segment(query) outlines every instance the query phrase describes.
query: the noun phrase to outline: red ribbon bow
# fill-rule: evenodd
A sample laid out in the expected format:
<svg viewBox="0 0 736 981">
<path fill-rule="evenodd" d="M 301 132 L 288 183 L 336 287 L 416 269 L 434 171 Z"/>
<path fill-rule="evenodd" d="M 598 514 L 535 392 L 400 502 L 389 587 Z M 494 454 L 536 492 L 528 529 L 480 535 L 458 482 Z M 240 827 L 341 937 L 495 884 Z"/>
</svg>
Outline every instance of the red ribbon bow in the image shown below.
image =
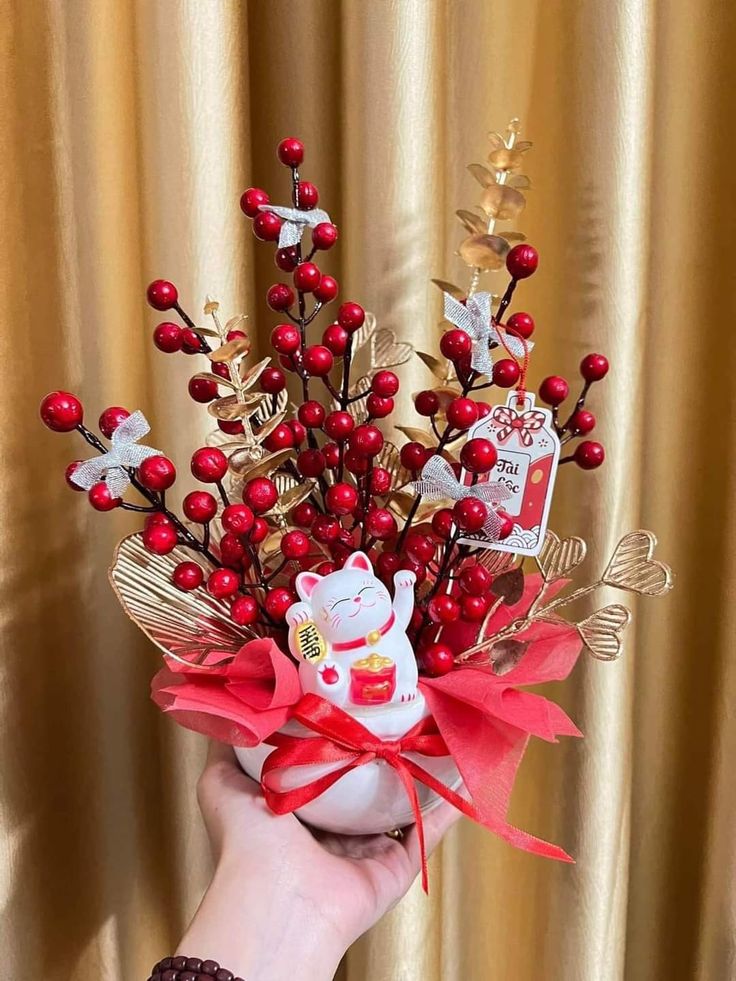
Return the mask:
<svg viewBox="0 0 736 981">
<path fill-rule="evenodd" d="M 428 892 L 427 861 L 423 822 L 414 780 L 418 780 L 474 820 L 479 820 L 475 807 L 406 755 L 411 752 L 434 758 L 449 755 L 449 750 L 433 719 L 429 716 L 420 721 L 399 740 L 388 741 L 380 739 L 344 711 L 314 694 L 303 695 L 291 717 L 319 734 L 315 737 L 297 737 L 278 732 L 266 740 L 277 748 L 265 759 L 261 779 L 263 793 L 269 807 L 277 814 L 290 813 L 314 800 L 352 770 L 378 759 L 383 760 L 395 770 L 405 789 L 414 815 L 421 858 L 422 888 Z M 343 766 L 300 787 L 278 792 L 269 783 L 269 776 L 278 770 L 296 766 L 343 762 Z"/>
<path fill-rule="evenodd" d="M 527 447 L 532 446 L 533 438 L 531 433 L 539 431 L 544 426 L 545 416 L 539 410 L 529 410 L 523 413 L 518 413 L 512 408 L 505 406 L 501 406 L 494 409 L 491 419 L 500 426 L 497 432 L 497 437 L 500 443 L 506 442 L 513 433 L 517 433 L 521 444 Z"/>
</svg>

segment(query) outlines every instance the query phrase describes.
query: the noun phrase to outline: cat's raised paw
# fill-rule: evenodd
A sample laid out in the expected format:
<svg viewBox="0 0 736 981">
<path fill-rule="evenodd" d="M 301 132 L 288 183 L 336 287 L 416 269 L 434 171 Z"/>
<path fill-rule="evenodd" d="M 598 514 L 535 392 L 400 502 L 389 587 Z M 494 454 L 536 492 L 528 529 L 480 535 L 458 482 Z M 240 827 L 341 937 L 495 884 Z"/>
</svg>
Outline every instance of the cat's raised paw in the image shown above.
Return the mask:
<svg viewBox="0 0 736 981">
<path fill-rule="evenodd" d="M 413 587 L 416 581 L 416 574 L 410 570 L 399 570 L 394 577 L 394 583 L 397 588 L 409 588 Z"/>
</svg>

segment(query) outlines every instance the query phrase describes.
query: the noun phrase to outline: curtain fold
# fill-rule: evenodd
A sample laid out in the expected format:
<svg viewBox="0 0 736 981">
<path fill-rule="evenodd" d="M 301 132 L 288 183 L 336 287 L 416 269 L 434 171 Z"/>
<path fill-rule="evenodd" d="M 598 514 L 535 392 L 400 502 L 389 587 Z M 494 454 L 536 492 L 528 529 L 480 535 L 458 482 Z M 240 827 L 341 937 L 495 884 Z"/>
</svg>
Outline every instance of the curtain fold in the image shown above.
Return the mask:
<svg viewBox="0 0 736 981">
<path fill-rule="evenodd" d="M 7 976 L 69 981 L 135 979 L 174 945 L 206 882 L 210 861 L 193 794 L 204 751 L 202 741 L 165 721 L 147 700 L 158 653 L 123 615 L 104 577 L 115 541 L 136 525 L 125 515 L 96 515 L 66 489 L 61 474 L 79 447 L 42 430 L 35 411 L 40 397 L 55 386 L 80 392 L 92 420 L 108 404 L 143 409 L 153 426 L 152 445 L 164 446 L 184 472 L 190 451 L 207 436 L 207 417 L 184 393 L 192 364 L 154 351 L 149 336 L 158 319 L 144 303 L 144 285 L 159 275 L 177 282 L 184 308 L 198 317 L 208 294 L 218 299 L 226 316 L 247 312 L 257 354 L 276 320 L 263 301 L 276 272 L 267 248 L 258 248 L 238 208 L 239 193 L 251 183 L 285 195 L 285 178 L 273 151 L 280 137 L 297 134 L 308 146 L 303 171 L 342 230 L 339 247 L 323 266 L 386 327 L 428 352 L 436 348 L 441 307 L 431 276 L 465 283 L 454 209 L 474 205 L 478 188 L 464 166 L 485 159 L 488 133 L 521 116 L 533 187 L 520 227 L 541 251 L 540 272 L 518 292 L 538 323 L 532 383 L 552 372 L 574 377 L 581 355 L 595 349 L 609 354 L 613 370 L 593 399 L 607 464 L 589 475 L 565 466 L 560 475 L 551 527 L 589 539 L 591 576 L 626 530 L 653 528 L 678 580 L 668 599 L 639 603 L 621 662 L 582 661 L 569 683 L 551 689 L 587 735 L 583 742 L 530 747 L 513 799 L 511 819 L 571 850 L 579 864 L 563 867 L 517 852 L 464 821 L 433 858 L 430 899 L 417 888 L 349 953 L 339 972 L 344 981 L 597 981 L 732 977 L 736 972 L 736 867 L 732 760 L 736 752 L 734 631 L 734 348 L 736 8 L 723 2 L 482 0 L 6 0 L 0 20 L 1 294 L 3 360 L 0 572 L 3 656 L 0 662 L 0 934 Z M 404 374 L 398 405 L 403 424 L 416 423 L 410 395 L 432 381 L 418 360 Z"/>
</svg>

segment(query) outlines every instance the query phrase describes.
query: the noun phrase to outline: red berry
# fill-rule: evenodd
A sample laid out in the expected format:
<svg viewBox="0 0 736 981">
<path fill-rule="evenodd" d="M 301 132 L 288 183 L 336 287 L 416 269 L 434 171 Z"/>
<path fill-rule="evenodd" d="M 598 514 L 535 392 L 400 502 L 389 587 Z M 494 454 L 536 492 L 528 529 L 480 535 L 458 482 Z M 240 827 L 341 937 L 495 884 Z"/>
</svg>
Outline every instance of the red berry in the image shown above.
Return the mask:
<svg viewBox="0 0 736 981">
<path fill-rule="evenodd" d="M 549 376 L 543 380 L 540 386 L 539 391 L 540 398 L 546 403 L 553 406 L 558 406 L 566 399 L 569 393 L 569 386 L 565 379 L 559 376 Z"/>
<path fill-rule="evenodd" d="M 323 345 L 336 357 L 343 356 L 348 346 L 349 335 L 347 331 L 338 324 L 331 324 L 325 329 L 322 339 Z"/>
<path fill-rule="evenodd" d="M 468 429 L 478 420 L 478 409 L 476 404 L 473 400 L 466 398 L 455 398 L 447 405 L 446 415 L 448 423 L 451 427 L 463 431 Z"/>
<path fill-rule="evenodd" d="M 418 393 L 415 397 L 414 402 L 417 413 L 426 417 L 430 417 L 436 414 L 440 407 L 440 400 L 438 395 L 432 390 L 425 390 Z"/>
<path fill-rule="evenodd" d="M 275 327 L 271 334 L 271 344 L 275 351 L 279 354 L 288 356 L 294 354 L 301 347 L 301 338 L 299 330 L 296 326 L 289 324 L 282 324 Z"/>
<path fill-rule="evenodd" d="M 303 181 L 298 184 L 297 197 L 297 207 L 303 210 L 310 210 L 317 206 L 319 199 L 319 192 L 315 185 L 309 182 Z"/>
<path fill-rule="evenodd" d="M 267 536 L 269 532 L 269 527 L 268 523 L 264 518 L 257 516 L 254 521 L 253 526 L 248 537 L 250 542 L 255 545 L 260 544 Z"/>
<path fill-rule="evenodd" d="M 314 291 L 315 299 L 322 303 L 328 303 L 335 299 L 339 291 L 339 287 L 337 281 L 331 276 L 327 275 L 323 275 L 318 286 Z"/>
<path fill-rule="evenodd" d="M 252 229 L 254 234 L 260 241 L 274 241 L 278 240 L 283 222 L 281 218 L 269 211 L 261 211 L 254 217 Z"/>
<path fill-rule="evenodd" d="M 461 618 L 471 622 L 478 622 L 482 620 L 487 612 L 490 604 L 487 596 L 466 595 L 461 598 Z"/>
<path fill-rule="evenodd" d="M 478 410 L 479 415 L 479 419 L 485 418 L 491 411 L 491 406 L 486 403 L 480 402 L 476 403 Z"/>
<path fill-rule="evenodd" d="M 93 508 L 98 511 L 104 512 L 112 510 L 120 506 L 122 498 L 113 498 L 108 486 L 104 481 L 100 481 L 92 486 L 88 492 L 88 499 Z"/>
<path fill-rule="evenodd" d="M 280 546 L 281 551 L 285 558 L 292 560 L 306 557 L 310 550 L 310 541 L 308 537 L 304 532 L 297 530 L 287 531 L 281 539 Z"/>
<path fill-rule="evenodd" d="M 362 476 L 368 473 L 370 466 L 370 461 L 369 457 L 361 453 L 349 448 L 344 457 L 345 468 L 351 473 L 357 476 Z"/>
<path fill-rule="evenodd" d="M 325 544 L 335 541 L 340 533 L 340 525 L 336 518 L 322 514 L 318 514 L 315 518 L 312 525 L 311 530 L 313 536 L 318 543 Z"/>
<path fill-rule="evenodd" d="M 353 431 L 355 424 L 353 418 L 348 412 L 336 410 L 328 414 L 324 420 L 323 427 L 324 431 L 329 438 L 339 443 L 343 442 Z"/>
<path fill-rule="evenodd" d="M 142 540 L 146 549 L 154 554 L 163 555 L 169 554 L 176 547 L 178 540 L 177 530 L 170 524 L 159 524 L 150 526 L 144 529 L 142 533 Z"/>
<path fill-rule="evenodd" d="M 179 325 L 169 322 L 163 322 L 156 327 L 153 334 L 153 340 L 156 347 L 164 353 L 174 353 L 180 350 L 182 346 L 182 329 Z"/>
<path fill-rule="evenodd" d="M 517 280 L 524 279 L 532 275 L 537 268 L 539 259 L 537 251 L 533 246 L 526 244 L 519 244 L 512 248 L 506 256 L 506 268 L 513 279 Z"/>
<path fill-rule="evenodd" d="M 476 563 L 464 567 L 460 574 L 459 582 L 462 589 L 471 596 L 481 596 L 489 591 L 492 580 L 491 575 L 486 568 Z"/>
<path fill-rule="evenodd" d="M 262 391 L 268 394 L 277 394 L 285 388 L 286 384 L 286 376 L 282 370 L 274 367 L 268 367 L 260 375 L 259 380 Z"/>
<path fill-rule="evenodd" d="M 254 477 L 246 483 L 243 493 L 244 502 L 257 514 L 262 514 L 270 510 L 276 503 L 278 499 L 278 492 L 275 483 L 267 477 Z"/>
<path fill-rule="evenodd" d="M 171 487 L 176 479 L 176 469 L 171 460 L 162 455 L 155 455 L 147 458 L 143 461 L 138 469 L 138 478 L 143 486 L 150 490 L 157 491 L 164 491 Z"/>
<path fill-rule="evenodd" d="M 534 331 L 535 327 L 535 322 L 531 315 L 525 312 L 517 312 L 508 318 L 506 325 L 512 336 L 528 339 Z"/>
<path fill-rule="evenodd" d="M 373 495 L 382 495 L 387 493 L 391 490 L 392 479 L 389 471 L 381 467 L 374 467 L 371 472 L 370 479 L 370 493 Z"/>
<path fill-rule="evenodd" d="M 246 216 L 252 219 L 256 217 L 259 213 L 259 206 L 268 204 L 270 200 L 268 195 L 263 189 L 252 187 L 243 192 L 240 199 L 240 205 L 241 209 Z"/>
<path fill-rule="evenodd" d="M 183 591 L 191 591 L 197 588 L 202 584 L 204 577 L 204 573 L 202 567 L 195 562 L 185 561 L 177 565 L 173 572 L 172 579 L 176 587 Z"/>
<path fill-rule="evenodd" d="M 317 265 L 311 262 L 302 262 L 296 268 L 293 275 L 293 280 L 295 288 L 301 292 L 312 292 L 318 285 L 321 278 L 321 274 Z"/>
<path fill-rule="evenodd" d="M 81 492 L 85 489 L 75 484 L 72 478 L 74 474 L 81 464 L 83 462 L 78 460 L 70 463 L 65 470 L 65 480 L 69 488 L 77 492 Z"/>
<path fill-rule="evenodd" d="M 474 438 L 465 443 L 460 453 L 460 460 L 464 468 L 472 473 L 481 474 L 489 472 L 495 465 L 497 458 L 496 448 L 487 439 L 479 438 Z"/>
<path fill-rule="evenodd" d="M 410 571 L 414 573 L 416 577 L 416 584 L 419 585 L 425 580 L 427 573 L 425 565 L 406 555 L 400 562 L 400 569 Z"/>
<path fill-rule="evenodd" d="M 317 429 L 321 427 L 325 421 L 325 410 L 321 403 L 314 400 L 310 400 L 299 406 L 298 413 L 298 419 L 307 429 Z"/>
<path fill-rule="evenodd" d="M 245 547 L 237 536 L 232 533 L 228 532 L 222 536 L 219 545 L 220 553 L 220 557 L 223 564 L 231 568 L 238 569 L 241 567 L 242 561 L 245 555 Z"/>
<path fill-rule="evenodd" d="M 368 513 L 365 518 L 365 525 L 369 535 L 381 541 L 392 538 L 397 532 L 397 523 L 395 518 L 391 512 L 384 508 L 375 508 Z"/>
<path fill-rule="evenodd" d="M 304 146 L 297 138 L 286 138 L 281 141 L 278 146 L 277 151 L 278 158 L 281 163 L 292 168 L 296 168 L 302 163 L 304 154 Z"/>
<path fill-rule="evenodd" d="M 454 522 L 452 509 L 446 508 L 442 508 L 433 515 L 431 522 L 433 533 L 441 540 L 445 540 L 449 538 Z"/>
<path fill-rule="evenodd" d="M 590 353 L 581 361 L 580 368 L 581 374 L 585 381 L 589 383 L 600 381 L 608 373 L 609 367 L 609 363 L 606 357 L 600 354 Z"/>
<path fill-rule="evenodd" d="M 186 517 L 190 520 L 197 523 L 204 524 L 210 521 L 215 517 L 217 510 L 217 502 L 214 496 L 208 492 L 202 491 L 193 491 L 186 495 L 183 502 L 183 510 Z"/>
<path fill-rule="evenodd" d="M 340 459 L 340 447 L 334 442 L 329 442 L 322 447 L 322 451 L 324 458 L 326 467 L 333 470 L 338 467 Z"/>
<path fill-rule="evenodd" d="M 432 643 L 423 652 L 421 656 L 421 666 L 424 672 L 432 677 L 437 677 L 442 676 L 450 672 L 454 666 L 454 659 L 451 649 L 447 645 L 440 643 Z"/>
<path fill-rule="evenodd" d="M 429 536 L 420 533 L 416 531 L 412 531 L 407 536 L 404 543 L 405 550 L 409 556 L 420 562 L 426 563 L 434 557 L 435 553 L 435 544 Z"/>
<path fill-rule="evenodd" d="M 400 451 L 400 460 L 402 465 L 409 471 L 414 472 L 421 470 L 428 457 L 428 450 L 420 442 L 411 442 L 404 445 Z"/>
<path fill-rule="evenodd" d="M 485 503 L 476 498 L 469 496 L 456 502 L 453 508 L 453 517 L 456 524 L 461 530 L 469 532 L 478 532 L 484 525 L 488 515 L 488 510 Z"/>
<path fill-rule="evenodd" d="M 294 434 L 287 423 L 280 423 L 269 434 L 263 442 L 264 447 L 270 452 L 275 452 L 279 450 L 293 448 L 295 444 Z"/>
<path fill-rule="evenodd" d="M 583 441 L 577 445 L 574 454 L 574 459 L 578 466 L 585 470 L 590 470 L 595 469 L 603 463 L 605 458 L 605 453 L 604 448 L 600 443 L 593 441 Z"/>
<path fill-rule="evenodd" d="M 224 453 L 216 447 L 202 447 L 194 452 L 191 459 L 191 471 L 194 477 L 201 482 L 212 483 L 222 480 L 227 472 L 228 462 Z"/>
<path fill-rule="evenodd" d="M 211 366 L 213 373 L 226 380 L 230 380 L 230 371 L 227 363 L 223 362 L 213 362 Z M 216 385 L 217 383 L 211 382 Z"/>
<path fill-rule="evenodd" d="M 249 595 L 244 595 L 236 598 L 232 604 L 230 611 L 231 619 L 237 624 L 241 626 L 248 626 L 256 622 L 258 618 L 259 612 L 258 604 L 253 596 Z"/>
<path fill-rule="evenodd" d="M 317 510 L 315 506 L 308 501 L 303 501 L 295 507 L 291 513 L 291 518 L 294 524 L 301 527 L 310 528 L 317 515 Z"/>
<path fill-rule="evenodd" d="M 384 444 L 384 440 L 383 435 L 377 427 L 369 424 L 362 424 L 355 429 L 351 435 L 349 441 L 350 449 L 355 453 L 368 457 L 374 457 L 380 453 Z"/>
<path fill-rule="evenodd" d="M 253 512 L 246 504 L 233 504 L 226 506 L 222 513 L 221 520 L 223 528 L 227 531 L 237 535 L 246 535 L 253 528 L 254 518 Z"/>
<path fill-rule="evenodd" d="M 321 250 L 325 250 L 329 249 L 334 245 L 338 238 L 338 228 L 333 224 L 326 221 L 315 226 L 312 232 L 312 241 L 315 248 Z"/>
<path fill-rule="evenodd" d="M 271 619 L 279 623 L 283 621 L 290 606 L 298 600 L 296 596 L 291 590 L 281 587 L 267 591 L 264 603 L 266 612 Z"/>
<path fill-rule="evenodd" d="M 394 372 L 387 370 L 379 370 L 373 377 L 371 384 L 372 391 L 377 395 L 384 398 L 389 398 L 395 396 L 399 390 L 400 385 L 398 377 Z"/>
<path fill-rule="evenodd" d="M 503 540 L 510 535 L 514 528 L 514 521 L 512 517 L 504 511 L 499 509 L 496 513 L 502 522 L 501 526 L 498 532 L 498 539 Z"/>
<path fill-rule="evenodd" d="M 365 317 L 365 312 L 362 306 L 352 301 L 349 301 L 342 304 L 338 311 L 337 321 L 342 327 L 350 333 L 354 332 L 364 323 Z"/>
<path fill-rule="evenodd" d="M 596 419 L 593 413 L 584 409 L 580 409 L 573 414 L 570 420 L 569 426 L 571 431 L 576 435 L 585 435 L 592 431 L 596 424 Z"/>
<path fill-rule="evenodd" d="M 313 345 L 306 348 L 303 354 L 303 366 L 307 373 L 313 376 L 322 377 L 327 375 L 332 368 L 334 361 L 333 356 L 329 349 L 321 345 Z"/>
<path fill-rule="evenodd" d="M 325 561 L 316 566 L 314 571 L 319 575 L 324 576 L 328 575 L 337 570 L 337 566 L 332 562 L 328 561 Z"/>
<path fill-rule="evenodd" d="M 46 396 L 43 400 L 40 407 L 40 416 L 45 425 L 50 429 L 57 432 L 70 432 L 83 422 L 83 408 L 81 403 L 75 395 L 62 391 L 54 391 Z"/>
<path fill-rule="evenodd" d="M 400 558 L 396 553 L 383 551 L 378 557 L 376 564 L 376 569 L 380 577 L 385 580 L 390 580 L 398 570 L 400 565 Z"/>
<path fill-rule="evenodd" d="M 274 263 L 282 272 L 292 273 L 296 268 L 299 262 L 299 256 L 295 246 L 291 246 L 285 248 L 277 249 L 274 254 Z"/>
<path fill-rule="evenodd" d="M 296 462 L 299 472 L 302 476 L 315 478 L 320 476 L 324 472 L 326 465 L 325 455 L 320 451 L 316 449 L 306 449 L 298 454 Z"/>
<path fill-rule="evenodd" d="M 185 354 L 192 355 L 200 353 L 204 350 L 202 340 L 198 334 L 193 330 L 189 328 L 185 328 L 181 330 L 181 349 Z"/>
<path fill-rule="evenodd" d="M 352 514 L 355 510 L 358 504 L 358 493 L 353 485 L 345 483 L 336 483 L 328 489 L 325 495 L 325 505 L 328 511 L 335 515 L 341 516 Z"/>
<path fill-rule="evenodd" d="M 130 412 L 126 409 L 122 407 L 114 407 L 106 408 L 99 417 L 98 423 L 100 431 L 106 438 L 110 439 L 115 431 L 122 422 L 130 416 Z"/>
<path fill-rule="evenodd" d="M 287 309 L 293 305 L 295 299 L 293 290 L 287 284 L 281 283 L 276 283 L 268 289 L 266 298 L 268 306 L 273 310 L 278 312 Z"/>
<path fill-rule="evenodd" d="M 519 380 L 520 374 L 520 368 L 516 361 L 509 359 L 503 359 L 498 361 L 494 365 L 492 379 L 497 386 L 504 388 L 510 388 Z"/>
<path fill-rule="evenodd" d="M 457 620 L 460 614 L 460 606 L 457 600 L 445 593 L 438 594 L 429 602 L 427 610 L 430 619 L 435 623 L 449 624 Z"/>
<path fill-rule="evenodd" d="M 218 420 L 217 423 L 219 429 L 223 432 L 229 435 L 240 435 L 244 433 L 244 428 L 242 422 L 235 420 L 230 421 L 226 420 Z"/>
<path fill-rule="evenodd" d="M 230 569 L 221 568 L 212 572 L 209 576 L 207 582 L 207 591 L 214 597 L 218 599 L 224 599 L 234 595 L 238 590 L 240 583 L 240 579 L 236 572 Z"/>
<path fill-rule="evenodd" d="M 440 341 L 440 351 L 444 357 L 456 363 L 465 357 L 471 354 L 472 348 L 472 342 L 470 336 L 460 329 L 452 329 L 445 332 Z"/>
<path fill-rule="evenodd" d="M 188 390 L 189 394 L 193 400 L 199 403 L 207 403 L 212 401 L 218 396 L 218 388 L 216 383 L 209 379 L 193 377 L 188 384 Z"/>
<path fill-rule="evenodd" d="M 366 401 L 366 408 L 370 417 L 378 419 L 386 418 L 393 412 L 395 404 L 393 398 L 387 398 L 381 397 L 371 392 Z"/>
<path fill-rule="evenodd" d="M 147 289 L 147 300 L 150 306 L 159 311 L 164 311 L 175 307 L 178 301 L 178 293 L 176 288 L 173 283 L 160 279 L 151 282 Z"/>
</svg>

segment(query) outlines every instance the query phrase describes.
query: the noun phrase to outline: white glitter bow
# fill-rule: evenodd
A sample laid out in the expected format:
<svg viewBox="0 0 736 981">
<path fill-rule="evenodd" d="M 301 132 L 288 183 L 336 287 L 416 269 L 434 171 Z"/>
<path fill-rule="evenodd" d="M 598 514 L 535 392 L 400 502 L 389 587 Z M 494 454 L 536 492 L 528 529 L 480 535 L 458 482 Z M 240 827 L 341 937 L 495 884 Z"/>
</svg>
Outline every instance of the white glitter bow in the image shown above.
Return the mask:
<svg viewBox="0 0 736 981">
<path fill-rule="evenodd" d="M 533 345 L 530 341 L 523 342 L 506 331 L 502 343 L 499 333 L 492 321 L 492 298 L 490 293 L 480 292 L 471 297 L 463 304 L 445 291 L 444 296 L 444 317 L 468 335 L 473 343 L 471 358 L 471 365 L 475 371 L 488 376 L 492 373 L 493 363 L 489 349 L 490 342 L 495 343 L 505 348 L 516 357 L 523 358 L 525 353 L 532 350 Z"/>
<path fill-rule="evenodd" d="M 283 220 L 280 232 L 278 245 L 280 249 L 287 248 L 299 244 L 306 227 L 313 228 L 322 223 L 330 223 L 329 214 L 320 209 L 305 210 L 269 205 L 260 205 L 259 210 L 273 213 Z"/>
<path fill-rule="evenodd" d="M 150 427 L 142 412 L 137 410 L 120 423 L 112 434 L 110 451 L 85 461 L 76 468 L 71 478 L 72 482 L 79 487 L 88 490 L 95 484 L 104 478 L 113 497 L 117 498 L 121 496 L 130 484 L 130 478 L 126 468 L 138 468 L 145 459 L 160 454 L 159 450 L 144 446 L 136 445 L 138 441 L 150 431 Z"/>
<path fill-rule="evenodd" d="M 458 480 L 450 463 L 437 453 L 429 459 L 421 471 L 421 479 L 412 483 L 412 488 L 416 494 L 421 495 L 432 500 L 448 499 L 458 501 L 467 497 L 473 497 L 488 505 L 488 516 L 483 529 L 490 541 L 496 541 L 503 522 L 496 512 L 493 506 L 511 497 L 511 491 L 501 483 L 488 481 L 471 486 L 465 485 Z"/>
</svg>

